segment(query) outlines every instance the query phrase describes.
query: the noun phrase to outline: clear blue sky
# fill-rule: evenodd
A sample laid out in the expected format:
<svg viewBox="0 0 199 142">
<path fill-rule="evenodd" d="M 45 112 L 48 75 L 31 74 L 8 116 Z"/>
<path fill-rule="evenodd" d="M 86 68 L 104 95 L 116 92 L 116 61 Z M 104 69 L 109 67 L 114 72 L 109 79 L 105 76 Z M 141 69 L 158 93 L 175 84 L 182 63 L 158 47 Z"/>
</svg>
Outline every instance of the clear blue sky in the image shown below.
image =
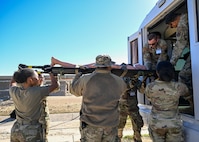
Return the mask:
<svg viewBox="0 0 199 142">
<path fill-rule="evenodd" d="M 0 75 L 12 75 L 18 68 L 18 64 L 37 65 L 43 65 L 50 64 L 50 60 L 52 56 L 61 60 L 75 64 L 80 65 L 94 62 L 97 55 L 102 54 L 107 54 L 111 56 L 112 60 L 118 63 L 127 62 L 127 37 L 129 36 L 138 30 L 141 23 L 149 11 L 153 8 L 157 1 L 158 0 L 0 0 L 0 67 Z"/>
</svg>

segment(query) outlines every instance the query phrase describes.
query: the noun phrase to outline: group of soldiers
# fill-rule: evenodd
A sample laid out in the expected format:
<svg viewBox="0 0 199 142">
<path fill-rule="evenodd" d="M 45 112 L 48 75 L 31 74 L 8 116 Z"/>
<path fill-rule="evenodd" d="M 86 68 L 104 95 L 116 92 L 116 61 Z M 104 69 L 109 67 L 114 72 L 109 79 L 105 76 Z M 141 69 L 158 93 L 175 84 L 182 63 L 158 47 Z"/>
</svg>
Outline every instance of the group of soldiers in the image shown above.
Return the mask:
<svg viewBox="0 0 199 142">
<path fill-rule="evenodd" d="M 187 13 L 169 13 L 165 18 L 165 23 L 169 25 L 171 29 L 172 28 L 176 28 L 176 41 L 173 45 L 171 53 L 170 51 L 170 47 L 171 45 L 167 43 L 164 39 L 162 39 L 160 34 L 156 34 L 159 32 L 153 32 L 148 35 L 148 41 L 143 48 L 143 56 L 144 64 L 148 70 L 149 69 L 155 70 L 157 63 L 161 61 L 169 61 L 173 66 L 177 68 L 179 59 L 183 59 L 184 61 L 184 65 L 182 61 L 181 64 L 181 68 L 178 74 L 177 80 L 182 83 L 186 84 L 189 89 L 189 93 L 192 94 L 193 90 L 192 85 L 192 80 L 191 61 L 190 52 L 188 23 L 188 17 Z M 190 113 L 193 113 L 193 104 L 192 97 L 191 99 L 190 97 L 189 102 L 192 108 L 192 112 Z"/>
<path fill-rule="evenodd" d="M 185 59 L 185 64 L 184 64 L 182 69 L 179 73 L 176 82 L 177 80 L 180 82 L 185 83 L 189 90 L 189 97 L 191 97 L 186 99 L 189 101 L 190 107 L 189 114 L 193 114 L 192 86 L 191 65 L 190 53 L 189 49 L 188 28 L 188 21 L 187 14 L 171 13 L 165 17 L 165 23 L 169 25 L 171 29 L 172 28 L 176 28 L 176 42 L 172 50 L 172 52 L 169 52 L 169 45 L 165 40 L 161 38 L 161 34 L 159 32 L 155 32 L 149 33 L 148 38 L 148 43 L 145 44 L 143 48 L 143 56 L 144 66 L 145 66 L 147 70 L 156 70 L 156 67 L 159 62 L 164 61 L 170 61 L 170 63 L 174 66 L 176 65 L 177 61 L 181 58 Z M 139 109 L 137 105 L 138 104 L 137 99 L 137 90 L 140 90 L 134 86 L 128 90 L 120 102 L 120 122 L 118 131 L 118 135 L 121 139 L 122 137 L 122 132 L 126 122 L 126 121 L 128 114 L 131 120 L 134 132 L 134 136 L 133 137 L 135 141 L 142 141 L 141 138 L 140 131 L 143 125 L 143 122 L 142 117 L 139 113 Z M 183 51 L 188 49 L 188 52 L 184 55 L 183 56 Z M 135 82 L 136 79 L 131 78 L 131 83 Z M 128 82 L 128 79 L 126 79 L 126 82 Z M 171 55 L 169 54 L 172 53 Z"/>
<path fill-rule="evenodd" d="M 177 28 L 176 35 L 176 43 L 172 51 L 172 55 L 169 55 L 168 50 L 168 46 L 169 46 L 165 40 L 161 39 L 161 34 L 158 32 L 153 32 L 148 35 L 148 42 L 143 48 L 143 56 L 144 66 L 149 70 L 154 70 L 156 69 L 156 65 L 161 61 L 169 61 L 175 66 L 178 60 L 182 55 L 183 51 L 186 47 L 189 48 L 188 33 L 188 23 L 187 14 L 180 14 L 172 13 L 168 15 L 167 16 L 165 20 L 167 25 L 168 24 L 171 28 Z M 140 142 L 142 141 L 141 136 L 141 128 L 143 127 L 144 123 L 142 117 L 139 112 L 138 102 L 137 97 L 137 91 L 144 88 L 140 88 L 136 83 L 139 81 L 137 77 L 133 78 L 127 77 L 123 77 L 123 78 L 126 83 L 128 87 L 128 89 L 125 93 L 120 100 L 119 106 L 120 112 L 120 121 L 118 127 L 118 136 L 121 141 L 123 134 L 123 130 L 125 126 L 127 119 L 128 115 L 129 116 L 131 121 L 133 131 L 133 137 L 134 141 Z M 179 72 L 178 81 L 185 83 L 188 87 L 189 88 L 189 92 L 192 93 L 191 74 L 191 66 L 190 55 L 188 55 L 185 60 L 185 64 L 182 70 Z M 193 103 L 191 98 L 190 97 L 189 101 L 192 106 L 192 112 L 193 110 Z"/>
<path fill-rule="evenodd" d="M 94 89 L 89 88 L 91 85 L 95 87 L 99 84 L 99 87 L 107 87 L 105 83 L 106 83 L 107 77 L 115 84 L 117 87 L 118 83 L 113 81 L 114 79 L 121 83 L 123 82 L 117 77 L 109 73 L 112 62 L 109 56 L 100 56 L 102 55 L 96 57 L 96 66 L 97 68 L 95 72 L 89 76 L 81 78 L 82 73 L 77 74 L 72 84 L 72 92 L 77 96 L 82 96 L 84 97 L 82 106 L 81 111 L 81 127 L 80 131 L 82 136 L 81 139 L 82 142 L 90 138 L 85 135 L 85 132 L 96 129 L 96 123 L 103 126 L 103 122 L 102 122 L 93 120 L 87 117 L 90 116 L 90 111 L 99 111 L 100 114 L 106 113 L 98 108 L 95 110 L 93 107 L 85 105 L 90 103 L 89 98 L 97 104 L 99 100 L 92 100 L 92 94 L 97 95 L 100 91 L 101 93 L 106 90 L 98 90 L 98 92 Z M 162 61 L 169 61 L 174 66 L 181 55 L 185 47 L 189 47 L 188 36 L 188 27 L 187 14 L 176 14 L 172 13 L 166 17 L 166 24 L 168 24 L 173 28 L 177 27 L 176 36 L 177 40 L 172 52 L 170 60 L 167 52 L 168 46 L 166 42 L 155 32 L 148 35 L 148 42 L 143 48 L 143 54 L 144 66 L 149 70 L 155 70 L 158 63 Z M 114 124 L 112 120 L 106 120 L 107 124 L 113 128 L 111 130 L 107 129 L 101 129 L 105 132 L 109 133 L 112 131 L 116 132 L 116 127 L 118 132 L 117 136 L 120 142 L 123 135 L 123 130 L 125 126 L 127 118 L 129 115 L 132 124 L 133 134 L 133 138 L 135 142 L 142 142 L 141 135 L 141 129 L 144 124 L 142 117 L 139 112 L 138 102 L 137 97 L 137 92 L 144 87 L 139 84 L 139 80 L 137 76 L 133 77 L 122 77 L 124 82 L 126 83 L 127 89 L 123 86 L 118 86 L 119 87 L 112 90 L 115 94 L 111 93 L 107 91 L 108 94 L 113 95 L 117 94 L 119 98 L 121 92 L 126 90 L 122 96 L 119 101 L 119 108 L 120 112 L 119 119 L 114 117 L 117 116 L 115 110 L 113 109 L 110 114 L 104 114 L 103 117 L 111 114 L 115 120 Z M 48 131 L 49 115 L 46 98 L 44 96 L 41 102 L 42 106 L 39 111 L 41 115 L 39 121 L 42 126 L 43 141 L 48 141 L 47 138 Z M 185 83 L 188 87 L 190 92 L 192 92 L 191 77 L 191 66 L 190 55 L 187 56 L 185 64 L 180 72 L 178 77 L 178 81 Z M 69 67 L 75 67 L 75 65 L 60 61 L 52 57 L 51 62 L 52 67 L 56 64 Z M 27 80 L 15 80 L 18 83 L 25 83 L 31 77 L 36 77 L 34 72 L 27 70 L 28 73 Z M 103 107 L 108 106 L 110 102 L 105 101 L 111 101 L 111 99 L 115 99 L 116 103 L 118 98 L 112 98 L 107 96 L 106 97 L 107 100 L 100 100 L 104 103 Z M 14 91 L 17 88 L 12 87 L 13 91 L 11 96 L 13 96 L 17 107 L 19 99 L 15 98 Z M 92 117 L 95 117 L 100 120 L 102 116 L 98 114 L 94 113 Z M 110 135 L 106 138 L 112 140 L 114 139 L 113 135 Z M 113 84 L 107 84 L 109 88 L 114 88 L 115 86 L 110 86 Z M 51 91 L 55 90 L 58 85 L 56 83 L 56 88 L 54 85 Z M 104 74 L 108 76 L 101 78 L 101 74 Z M 50 93 L 48 92 L 46 88 L 45 92 L 46 96 Z M 86 85 L 90 91 L 84 90 Z M 57 82 L 52 75 L 52 81 Z M 102 130 L 97 128 L 96 132 L 100 132 Z M 119 125 L 115 126 L 118 120 L 119 120 Z M 14 124 L 13 130 L 16 130 L 16 126 Z M 27 75 L 27 73 L 19 72 L 22 74 Z M 31 87 L 35 85 L 29 83 Z M 91 77 L 96 78 L 92 81 Z M 17 122 L 21 124 L 22 120 Z M 15 73 L 17 79 L 17 74 L 18 72 Z M 96 138 L 93 135 L 92 139 Z M 102 83 L 98 84 L 100 80 Z M 83 95 L 84 93 L 89 96 Z M 15 82 L 11 82 L 12 85 Z M 21 113 L 18 110 L 17 113 Z M 16 117 L 19 119 L 19 116 Z M 94 81 L 97 80 L 98 82 Z"/>
</svg>

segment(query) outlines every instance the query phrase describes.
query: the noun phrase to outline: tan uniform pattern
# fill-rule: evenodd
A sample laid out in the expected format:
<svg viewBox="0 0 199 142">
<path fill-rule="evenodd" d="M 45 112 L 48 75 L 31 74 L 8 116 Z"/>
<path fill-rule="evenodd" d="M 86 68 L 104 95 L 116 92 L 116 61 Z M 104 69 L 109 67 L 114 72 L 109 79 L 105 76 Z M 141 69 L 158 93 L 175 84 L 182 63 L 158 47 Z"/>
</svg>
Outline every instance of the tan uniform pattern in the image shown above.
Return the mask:
<svg viewBox="0 0 199 142">
<path fill-rule="evenodd" d="M 103 128 L 93 126 L 89 125 L 86 126 L 86 127 L 82 129 L 82 127 L 80 127 L 80 132 L 82 137 L 81 138 L 81 142 L 118 142 L 117 133 L 117 127 Z"/>
<path fill-rule="evenodd" d="M 141 129 L 143 126 L 144 125 L 142 117 L 139 112 L 138 102 L 137 97 L 137 90 L 141 89 L 140 88 L 141 83 L 138 79 L 139 76 L 135 75 L 133 78 L 125 77 L 123 78 L 129 89 L 123 94 L 121 99 L 120 100 L 119 104 L 120 116 L 120 122 L 118 126 L 118 136 L 121 142 L 121 138 L 123 137 L 123 130 L 125 126 L 127 119 L 128 115 L 129 116 L 132 124 L 133 134 L 133 138 L 136 142 L 140 142 L 142 141 L 141 136 Z"/>
<path fill-rule="evenodd" d="M 168 57 L 167 52 L 167 47 L 168 49 L 166 41 L 162 40 L 164 39 L 159 39 L 157 45 L 157 47 L 156 48 L 152 48 L 147 44 L 146 43 L 144 47 L 143 48 L 143 55 L 144 65 L 148 68 L 146 69 L 150 69 L 155 70 L 156 66 L 157 63 L 161 61 L 166 61 Z"/>
<path fill-rule="evenodd" d="M 153 82 L 148 84 L 146 87 L 145 93 L 148 99 L 152 104 L 152 108 L 149 120 L 149 133 L 153 141 L 154 142 L 162 142 L 166 141 L 171 142 L 183 142 L 184 140 L 182 128 L 182 121 L 179 114 L 178 109 L 179 97 L 181 96 L 186 97 L 190 94 L 188 94 L 188 89 L 185 84 L 183 84 L 179 82 L 165 82 L 157 80 Z"/>
<path fill-rule="evenodd" d="M 142 141 L 141 136 L 141 128 L 142 128 L 144 123 L 143 122 L 142 116 L 140 115 L 139 110 L 137 98 L 137 95 L 131 96 L 130 97 L 130 92 L 127 92 L 126 95 L 127 98 L 123 99 L 121 99 L 119 104 L 120 112 L 120 122 L 118 126 L 118 137 L 121 139 L 123 136 L 123 130 L 126 124 L 127 119 L 129 115 L 129 117 L 131 121 L 133 132 L 134 132 L 133 135 L 134 140 L 141 142 Z"/>
<path fill-rule="evenodd" d="M 43 135 L 42 126 L 39 122 L 39 121 L 41 114 L 41 104 L 42 98 L 44 98 L 49 95 L 49 86 L 45 86 L 39 87 L 40 86 L 36 86 L 34 87 L 29 87 L 28 89 L 24 90 L 23 88 L 19 87 L 11 87 L 9 91 L 10 95 L 12 98 L 15 104 L 17 104 L 15 109 L 16 113 L 16 117 L 17 121 L 13 126 L 11 130 L 11 141 L 14 142 L 18 142 L 18 140 L 26 141 L 30 142 L 34 142 L 38 141 L 39 142 L 43 142 Z M 17 92 L 22 94 L 24 95 L 15 94 L 15 92 Z M 29 96 L 28 98 L 26 97 Z M 23 107 L 26 106 L 28 107 Z"/>
<path fill-rule="evenodd" d="M 43 142 L 42 138 L 41 125 L 42 124 L 37 123 L 29 124 L 31 123 L 20 124 L 22 123 L 15 122 L 11 130 L 11 142 L 20 142 L 18 141 L 23 142 Z"/>
<path fill-rule="evenodd" d="M 182 16 L 181 14 L 180 20 L 177 27 L 176 32 L 176 40 L 177 40 L 174 47 L 172 52 L 172 56 L 170 60 L 170 61 L 174 66 L 180 57 L 182 53 L 184 48 L 189 47 L 188 26 L 188 19 L 187 14 L 183 14 Z"/>
<path fill-rule="evenodd" d="M 186 14 L 182 14 L 176 30 L 176 38 L 177 40 L 174 47 L 172 52 L 172 56 L 170 61 L 174 66 L 182 54 L 184 49 L 187 47 L 190 48 L 189 45 L 189 41 L 188 24 L 188 15 Z M 192 94 L 193 94 L 192 81 L 191 61 L 191 59 L 190 54 L 185 60 L 186 60 L 184 65 L 182 69 L 179 73 L 178 78 L 179 81 L 186 84 L 189 89 L 189 93 Z M 190 111 L 191 111 L 191 114 L 193 114 L 193 105 L 192 96 L 189 101 L 192 107 Z"/>
<path fill-rule="evenodd" d="M 48 138 L 47 138 L 49 131 L 50 120 L 49 111 L 47 99 L 46 98 L 42 100 L 41 115 L 40 119 L 39 120 L 39 121 L 42 125 L 43 134 L 43 138 L 44 142 L 48 142 Z"/>
</svg>

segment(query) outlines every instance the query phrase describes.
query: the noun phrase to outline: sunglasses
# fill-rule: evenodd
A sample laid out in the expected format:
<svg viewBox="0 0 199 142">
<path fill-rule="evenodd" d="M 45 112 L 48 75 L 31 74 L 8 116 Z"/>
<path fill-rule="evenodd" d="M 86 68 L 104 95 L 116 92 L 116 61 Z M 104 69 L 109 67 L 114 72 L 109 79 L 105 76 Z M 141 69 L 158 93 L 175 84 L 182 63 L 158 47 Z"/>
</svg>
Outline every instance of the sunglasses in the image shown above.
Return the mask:
<svg viewBox="0 0 199 142">
<path fill-rule="evenodd" d="M 153 46 L 157 43 L 152 43 L 154 44 L 150 44 L 148 45 Z"/>
</svg>

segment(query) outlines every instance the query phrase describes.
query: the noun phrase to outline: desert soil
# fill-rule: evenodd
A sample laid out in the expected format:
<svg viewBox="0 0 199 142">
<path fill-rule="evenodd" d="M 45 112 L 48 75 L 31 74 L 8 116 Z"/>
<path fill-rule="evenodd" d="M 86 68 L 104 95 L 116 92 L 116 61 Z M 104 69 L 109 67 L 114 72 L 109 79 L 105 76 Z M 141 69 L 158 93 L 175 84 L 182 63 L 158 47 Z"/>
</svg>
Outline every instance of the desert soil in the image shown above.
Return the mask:
<svg viewBox="0 0 199 142">
<path fill-rule="evenodd" d="M 80 97 L 76 97 L 72 95 L 68 95 L 66 96 L 52 96 L 48 97 L 49 108 L 50 112 L 50 128 L 48 137 L 49 141 L 50 142 L 79 142 L 80 137 L 79 128 L 79 111 L 81 106 L 81 102 L 82 98 Z M 11 113 L 14 108 L 13 102 L 11 100 L 7 100 L 9 101 L 0 102 L 0 141 L 3 142 L 9 142 L 10 132 L 12 125 L 16 121 L 9 118 L 9 114 Z M 146 125 L 142 128 L 143 142 L 152 142 L 148 136 L 147 125 Z M 131 126 L 127 124 L 124 131 L 124 137 L 127 136 L 127 137 L 132 135 L 133 133 Z M 133 140 L 130 140 L 124 139 L 123 142 L 129 142 Z"/>
</svg>

